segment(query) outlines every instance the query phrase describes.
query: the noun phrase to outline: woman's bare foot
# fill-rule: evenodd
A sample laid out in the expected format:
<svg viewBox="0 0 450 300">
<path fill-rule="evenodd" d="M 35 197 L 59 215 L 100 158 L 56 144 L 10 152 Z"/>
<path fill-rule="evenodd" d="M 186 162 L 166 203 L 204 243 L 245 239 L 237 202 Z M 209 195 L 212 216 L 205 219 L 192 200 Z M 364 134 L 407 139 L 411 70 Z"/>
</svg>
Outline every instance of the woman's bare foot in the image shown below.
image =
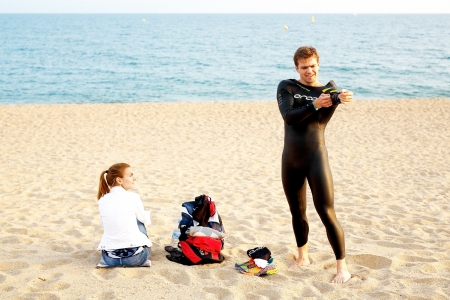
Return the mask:
<svg viewBox="0 0 450 300">
<path fill-rule="evenodd" d="M 303 246 L 298 248 L 298 258 L 288 267 L 291 268 L 301 266 L 306 266 L 311 264 L 312 262 L 309 257 L 308 250 L 308 244 L 306 244 Z"/>
<path fill-rule="evenodd" d="M 339 284 L 343 284 L 350 280 L 351 276 L 350 271 L 349 273 L 344 257 L 344 259 L 335 261 L 337 262 L 337 273 L 331 282 L 332 283 Z"/>
</svg>

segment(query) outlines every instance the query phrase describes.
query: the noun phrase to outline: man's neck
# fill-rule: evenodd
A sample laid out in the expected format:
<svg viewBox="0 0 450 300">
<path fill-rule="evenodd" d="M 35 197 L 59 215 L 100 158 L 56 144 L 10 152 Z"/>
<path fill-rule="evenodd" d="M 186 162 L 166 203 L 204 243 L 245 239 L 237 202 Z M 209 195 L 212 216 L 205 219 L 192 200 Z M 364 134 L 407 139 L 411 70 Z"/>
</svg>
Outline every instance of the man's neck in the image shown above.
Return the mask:
<svg viewBox="0 0 450 300">
<path fill-rule="evenodd" d="M 315 86 L 313 87 L 323 86 L 323 84 L 318 81 L 316 81 L 312 83 L 307 83 L 305 82 L 300 78 L 298 81 L 304 85 L 309 86 Z"/>
</svg>

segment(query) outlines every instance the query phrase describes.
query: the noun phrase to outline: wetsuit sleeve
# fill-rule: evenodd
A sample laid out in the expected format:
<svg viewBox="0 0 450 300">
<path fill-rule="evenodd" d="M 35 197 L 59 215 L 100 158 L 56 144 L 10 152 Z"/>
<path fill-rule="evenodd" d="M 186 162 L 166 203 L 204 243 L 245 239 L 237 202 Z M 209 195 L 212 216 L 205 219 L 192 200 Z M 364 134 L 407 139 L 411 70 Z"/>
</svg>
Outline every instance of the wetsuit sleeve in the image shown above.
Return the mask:
<svg viewBox="0 0 450 300">
<path fill-rule="evenodd" d="M 340 99 L 336 97 L 338 97 L 339 93 L 331 93 L 329 88 L 328 91 L 324 90 L 322 91 L 326 94 L 330 93 L 330 95 L 333 105 L 329 107 L 322 107 L 320 110 L 322 120 L 326 120 L 326 122 L 328 122 L 334 113 L 337 107 L 340 103 Z M 330 80 L 325 87 L 335 89 L 333 90 L 338 90 L 337 86 L 333 80 Z"/>
<path fill-rule="evenodd" d="M 280 112 L 285 122 L 289 125 L 301 122 L 316 111 L 311 102 L 301 107 L 293 108 L 294 102 L 294 98 L 288 81 L 285 80 L 280 82 L 278 86 L 277 93 L 277 99 Z"/>
</svg>

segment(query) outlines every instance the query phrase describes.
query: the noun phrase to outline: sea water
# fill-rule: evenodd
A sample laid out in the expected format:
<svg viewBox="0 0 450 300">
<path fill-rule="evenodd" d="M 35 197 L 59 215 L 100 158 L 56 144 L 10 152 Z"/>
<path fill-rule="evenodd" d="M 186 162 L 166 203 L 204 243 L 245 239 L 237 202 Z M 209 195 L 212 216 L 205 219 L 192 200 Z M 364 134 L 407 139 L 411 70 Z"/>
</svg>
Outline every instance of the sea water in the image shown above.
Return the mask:
<svg viewBox="0 0 450 300">
<path fill-rule="evenodd" d="M 320 53 L 320 82 L 325 83 L 332 78 L 339 87 L 353 90 L 356 99 L 390 99 L 436 97 L 448 97 L 450 85 L 450 15 L 362 15 L 342 14 L 330 15 L 320 14 L 314 16 L 315 22 L 311 22 L 311 15 L 281 14 L 97 14 L 0 14 L 0 104 L 61 103 L 118 103 L 141 102 L 214 101 L 236 101 L 275 100 L 277 85 L 282 79 L 298 78 L 292 59 L 293 54 L 300 45 L 313 45 Z"/>
</svg>

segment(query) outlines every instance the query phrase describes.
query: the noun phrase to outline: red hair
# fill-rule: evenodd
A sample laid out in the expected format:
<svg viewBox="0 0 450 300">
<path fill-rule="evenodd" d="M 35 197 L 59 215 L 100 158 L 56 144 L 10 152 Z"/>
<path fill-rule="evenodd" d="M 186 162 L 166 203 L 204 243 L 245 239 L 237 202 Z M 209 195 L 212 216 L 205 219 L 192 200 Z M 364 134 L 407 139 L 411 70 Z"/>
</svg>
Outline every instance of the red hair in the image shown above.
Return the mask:
<svg viewBox="0 0 450 300">
<path fill-rule="evenodd" d="M 125 163 L 118 163 L 111 166 L 110 166 L 108 170 L 102 172 L 100 176 L 98 194 L 97 196 L 98 200 L 103 196 L 108 193 L 109 193 L 111 188 L 115 185 L 116 178 L 123 178 L 125 170 L 125 169 L 130 167 L 131 166 Z"/>
</svg>

